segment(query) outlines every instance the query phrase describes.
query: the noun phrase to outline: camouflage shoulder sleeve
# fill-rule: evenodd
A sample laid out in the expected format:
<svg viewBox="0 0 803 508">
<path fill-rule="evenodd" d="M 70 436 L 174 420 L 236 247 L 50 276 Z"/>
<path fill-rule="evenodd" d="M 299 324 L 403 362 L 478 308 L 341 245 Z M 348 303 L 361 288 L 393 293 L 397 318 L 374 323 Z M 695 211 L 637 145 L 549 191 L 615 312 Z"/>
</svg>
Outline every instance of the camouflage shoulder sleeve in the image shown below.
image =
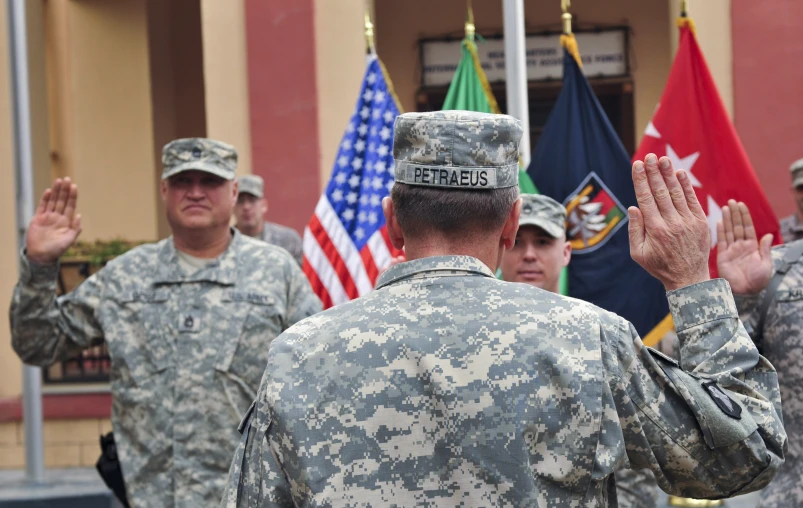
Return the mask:
<svg viewBox="0 0 803 508">
<path fill-rule="evenodd" d="M 270 440 L 273 427 L 266 391 L 268 373 L 266 370 L 256 399 L 238 428 L 242 433 L 242 439 L 235 453 L 229 472 L 228 480 L 220 508 L 277 508 L 294 506 L 290 486 L 271 449 Z"/>
<path fill-rule="evenodd" d="M 10 313 L 12 344 L 15 351 L 23 362 L 34 365 L 47 366 L 59 360 L 78 354 L 82 350 L 103 341 L 103 333 L 95 315 L 101 301 L 102 285 L 102 270 L 91 276 L 72 292 L 60 297 L 56 296 L 59 265 L 38 265 L 31 263 L 23 251 L 20 262 L 20 276 L 13 293 Z"/>
<path fill-rule="evenodd" d="M 308 279 L 296 263 L 289 263 L 289 280 L 288 297 L 287 318 L 286 329 L 303 319 L 319 312 L 322 310 L 322 304 L 320 300 L 313 291 Z"/>
<path fill-rule="evenodd" d="M 717 498 L 752 492 L 766 486 L 782 464 L 786 437 L 780 416 L 780 399 L 776 373 L 772 365 L 759 355 L 738 317 L 729 286 L 722 278 L 669 292 L 668 298 L 680 345 L 681 364 L 657 351 L 644 345 L 632 325 L 620 319 L 619 332 L 603 331 L 603 349 L 609 348 L 605 362 L 628 457 L 632 468 L 650 468 L 662 489 L 670 494 L 694 498 Z"/>
</svg>

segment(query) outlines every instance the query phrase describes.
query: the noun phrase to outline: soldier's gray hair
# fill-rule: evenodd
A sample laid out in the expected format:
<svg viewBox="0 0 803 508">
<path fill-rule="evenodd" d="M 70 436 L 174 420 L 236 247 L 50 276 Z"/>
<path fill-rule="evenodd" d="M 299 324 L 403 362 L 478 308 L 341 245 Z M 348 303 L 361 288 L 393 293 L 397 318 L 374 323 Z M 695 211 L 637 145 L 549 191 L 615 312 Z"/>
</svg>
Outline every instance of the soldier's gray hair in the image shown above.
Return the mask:
<svg viewBox="0 0 803 508">
<path fill-rule="evenodd" d="M 457 239 L 466 234 L 490 233 L 503 226 L 519 194 L 518 186 L 489 190 L 461 190 L 453 189 L 447 190 L 430 187 L 408 185 L 396 182 L 392 188 L 391 197 L 399 225 L 406 234 L 418 234 L 439 233 L 449 238 Z"/>
</svg>

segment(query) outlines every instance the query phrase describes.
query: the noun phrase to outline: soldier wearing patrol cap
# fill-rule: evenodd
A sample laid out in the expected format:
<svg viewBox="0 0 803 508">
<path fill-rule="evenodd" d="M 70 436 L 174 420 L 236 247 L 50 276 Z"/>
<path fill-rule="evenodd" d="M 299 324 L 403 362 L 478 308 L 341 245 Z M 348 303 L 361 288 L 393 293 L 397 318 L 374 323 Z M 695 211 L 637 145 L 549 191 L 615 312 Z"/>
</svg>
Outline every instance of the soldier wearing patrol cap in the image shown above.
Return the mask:
<svg viewBox="0 0 803 508">
<path fill-rule="evenodd" d="M 115 259 L 67 295 L 56 297 L 59 258 L 81 233 L 80 216 L 76 213 L 77 187 L 68 179 L 58 179 L 44 194 L 27 232 L 27 246 L 21 257 L 21 276 L 15 289 L 10 312 L 13 348 L 25 363 L 43 366 L 80 354 L 83 349 L 106 342 L 112 360 L 111 387 L 113 399 L 112 424 L 129 503 L 135 507 L 210 506 L 221 498 L 239 421 L 257 391 L 271 340 L 292 324 L 320 310 L 320 303 L 297 264 L 286 251 L 240 234 L 228 226 L 238 190 L 234 181 L 237 153 L 231 145 L 208 139 L 176 139 L 164 147 L 161 192 L 173 236 L 157 243 L 140 246 Z"/>
<path fill-rule="evenodd" d="M 803 159 L 799 159 L 790 166 L 790 170 L 792 182 L 792 190 L 796 204 L 795 213 L 780 220 L 781 231 L 784 243 L 790 243 L 794 241 L 803 239 Z"/>
<path fill-rule="evenodd" d="M 559 292 L 559 282 L 561 270 L 568 265 L 571 258 L 571 245 L 566 240 L 565 228 L 566 210 L 562 205 L 548 196 L 527 194 L 522 196 L 522 209 L 519 221 L 519 227 L 513 247 L 504 254 L 501 265 L 502 277 L 505 281 L 527 283 L 548 291 Z"/>
<path fill-rule="evenodd" d="M 264 180 L 258 175 L 247 175 L 237 179 L 238 185 L 238 196 L 234 211 L 236 226 L 242 233 L 252 237 L 259 238 L 266 242 L 283 248 L 292 254 L 300 266 L 303 256 L 301 239 L 298 233 L 291 228 L 263 220 L 268 208 L 267 201 L 264 196 Z"/>
<path fill-rule="evenodd" d="M 785 442 L 776 377 L 772 366 L 758 354 L 738 318 L 727 282 L 708 279 L 709 234 L 705 215 L 684 172 L 675 173 L 668 158 L 634 163 L 634 182 L 641 209 L 630 208 L 632 257 L 665 284 L 682 347 L 682 366 L 644 346 L 630 323 L 593 305 L 530 287 L 497 280 L 493 274 L 504 250 L 513 246 L 521 210 L 517 184 L 520 122 L 508 116 L 456 111 L 401 114 L 396 120 L 394 137 L 395 185 L 383 204 L 392 244 L 406 250 L 407 261 L 391 267 L 380 278 L 376 291 L 300 322 L 274 341 L 257 397 L 242 424 L 242 440 L 233 459 L 224 506 L 527 506 L 550 507 L 617 505 L 612 472 L 621 465 L 652 469 L 664 490 L 700 497 L 722 497 L 763 488 L 782 464 Z"/>
<path fill-rule="evenodd" d="M 566 239 L 566 210 L 564 206 L 548 196 L 542 195 L 525 194 L 521 196 L 522 206 L 518 229 L 513 247 L 504 253 L 501 265 L 502 279 L 506 281 L 525 283 L 555 293 L 559 292 L 559 286 L 561 270 L 568 265 L 571 257 L 571 245 Z M 658 495 L 657 483 L 648 469 L 632 470 L 622 466 L 615 471 L 619 508 L 651 508 L 656 506 Z"/>
</svg>

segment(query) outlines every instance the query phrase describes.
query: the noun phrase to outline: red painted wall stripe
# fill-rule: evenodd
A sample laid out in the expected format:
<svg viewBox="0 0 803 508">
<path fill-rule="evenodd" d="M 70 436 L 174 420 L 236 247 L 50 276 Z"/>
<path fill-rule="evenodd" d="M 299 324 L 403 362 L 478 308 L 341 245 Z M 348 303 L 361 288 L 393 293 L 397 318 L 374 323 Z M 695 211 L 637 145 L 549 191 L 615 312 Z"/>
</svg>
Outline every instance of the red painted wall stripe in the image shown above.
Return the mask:
<svg viewBox="0 0 803 508">
<path fill-rule="evenodd" d="M 106 393 L 98 394 L 47 394 L 42 396 L 43 408 L 43 419 L 48 420 L 71 419 L 94 419 L 109 418 L 111 414 L 111 395 Z M 22 402 L 20 398 L 11 398 L 9 399 L 0 399 L 0 423 L 21 421 L 23 415 Z"/>
<path fill-rule="evenodd" d="M 292 227 L 301 233 L 313 213 L 315 205 L 320 195 L 318 113 L 316 75 L 313 0 L 295 0 L 288 2 L 257 0 L 245 0 L 247 60 L 249 88 L 249 101 L 253 172 L 265 178 L 265 192 L 269 207 L 266 219 Z"/>
<path fill-rule="evenodd" d="M 734 87 L 734 115 L 735 125 L 761 183 L 778 217 L 784 217 L 794 212 L 794 203 L 790 192 L 791 181 L 788 169 L 792 162 L 803 157 L 803 103 L 800 92 L 803 81 L 803 40 L 800 36 L 800 22 L 803 18 L 803 3 L 799 0 L 774 0 L 770 2 L 732 2 L 733 75 Z"/>
</svg>

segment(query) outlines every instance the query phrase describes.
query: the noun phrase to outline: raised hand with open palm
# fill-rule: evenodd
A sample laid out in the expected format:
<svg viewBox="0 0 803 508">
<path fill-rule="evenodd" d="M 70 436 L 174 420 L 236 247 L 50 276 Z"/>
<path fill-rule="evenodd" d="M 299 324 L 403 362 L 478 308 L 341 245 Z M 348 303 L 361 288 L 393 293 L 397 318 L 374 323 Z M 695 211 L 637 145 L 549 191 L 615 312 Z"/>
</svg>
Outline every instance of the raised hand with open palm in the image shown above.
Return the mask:
<svg viewBox="0 0 803 508">
<path fill-rule="evenodd" d="M 81 219 L 80 214 L 76 214 L 77 194 L 77 186 L 68 178 L 56 180 L 52 188 L 45 190 L 28 228 L 26 248 L 28 259 L 35 263 L 42 264 L 53 264 L 75 242 L 81 231 Z"/>
<path fill-rule="evenodd" d="M 734 294 L 758 294 L 767 286 L 772 276 L 773 266 L 771 254 L 772 234 L 768 234 L 758 240 L 749 210 L 744 203 L 729 199 L 728 205 L 722 208 L 722 218 L 717 225 L 718 246 L 717 259 L 717 265 L 720 276 L 728 281 Z"/>
</svg>

